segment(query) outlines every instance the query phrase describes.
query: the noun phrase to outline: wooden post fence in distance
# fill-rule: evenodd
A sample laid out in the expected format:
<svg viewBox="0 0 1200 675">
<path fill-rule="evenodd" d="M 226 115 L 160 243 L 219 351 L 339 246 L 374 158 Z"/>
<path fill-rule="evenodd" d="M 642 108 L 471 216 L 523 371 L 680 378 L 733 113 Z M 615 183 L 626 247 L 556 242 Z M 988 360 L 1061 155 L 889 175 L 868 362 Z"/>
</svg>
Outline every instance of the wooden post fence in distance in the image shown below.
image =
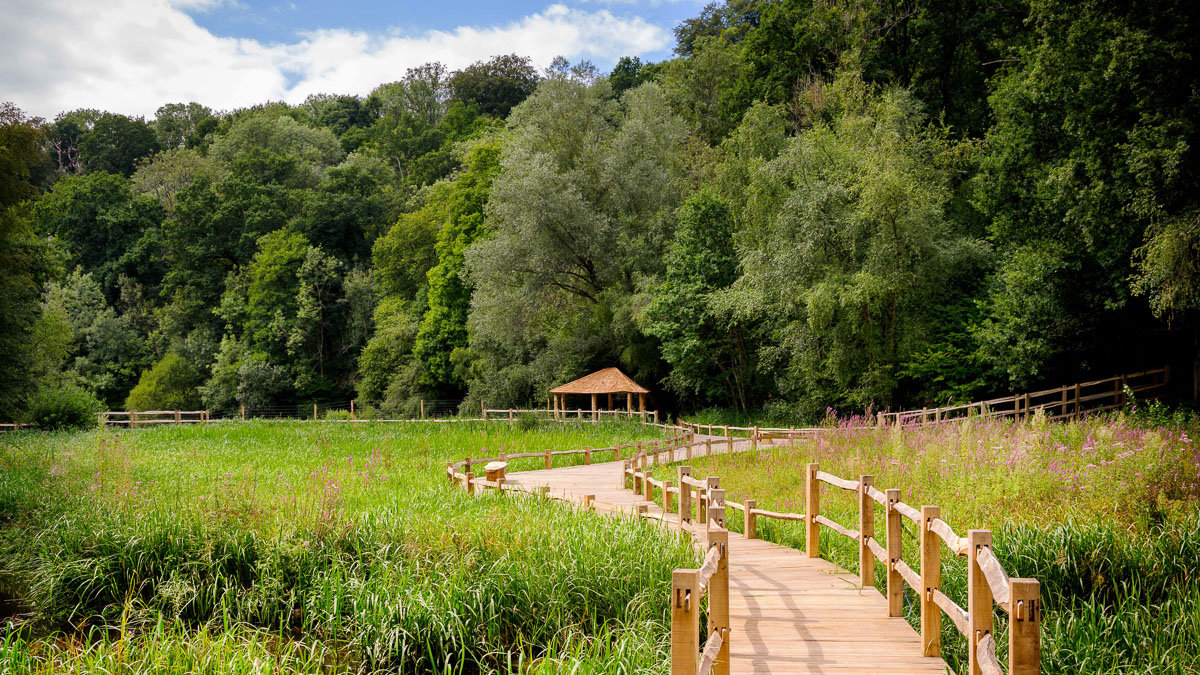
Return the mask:
<svg viewBox="0 0 1200 675">
<path fill-rule="evenodd" d="M 1040 672 L 1040 624 L 1041 618 L 1040 585 L 1037 579 L 1019 578 L 1009 579 L 1009 599 L 1011 611 L 1009 619 L 1009 675 L 1035 675 Z"/>
<path fill-rule="evenodd" d="M 685 483 L 685 478 L 691 478 L 691 467 L 687 465 L 682 465 L 677 467 L 676 477 L 679 488 L 679 512 L 681 525 L 686 522 L 691 523 L 693 513 L 691 499 L 692 487 Z"/>
<path fill-rule="evenodd" d="M 818 463 L 808 463 L 806 473 L 806 554 L 808 558 L 815 558 L 819 556 L 820 526 L 816 519 L 820 512 L 820 485 L 817 477 L 818 469 Z"/>
<path fill-rule="evenodd" d="M 350 405 L 350 411 L 351 419 L 355 419 L 355 400 L 351 398 Z"/>
<path fill-rule="evenodd" d="M 710 517 L 710 526 L 706 533 L 706 550 L 716 546 L 722 551 L 718 565 L 709 582 L 708 589 L 709 608 L 708 615 L 708 634 L 719 633 L 723 640 L 712 671 L 713 675 L 729 675 L 730 671 L 730 639 L 730 611 L 729 588 L 728 555 L 729 551 L 728 540 L 729 532 L 723 526 L 719 529 L 712 526 L 713 517 Z M 713 511 L 719 510 L 721 523 L 724 524 L 724 507 L 716 507 Z"/>
<path fill-rule="evenodd" d="M 756 522 L 756 516 L 753 512 L 756 507 L 756 500 L 750 499 L 744 499 L 744 538 L 748 540 L 757 539 Z"/>
<path fill-rule="evenodd" d="M 313 420 L 316 420 L 318 416 L 318 407 L 316 403 L 314 403 L 313 406 Z"/>
<path fill-rule="evenodd" d="M 180 424 L 181 422 L 181 411 L 177 410 L 175 410 L 173 415 L 175 424 Z"/>
<path fill-rule="evenodd" d="M 969 674 L 974 675 L 982 675 L 977 652 L 978 643 L 985 636 L 993 633 L 993 595 L 985 574 L 978 563 L 978 555 L 983 548 L 992 548 L 992 533 L 987 530 L 969 530 L 967 534 L 968 552 L 968 610 L 969 633 L 968 637 Z"/>
<path fill-rule="evenodd" d="M 933 520 L 940 517 L 940 507 L 925 505 L 921 510 L 920 545 L 921 549 L 920 570 L 921 581 L 924 588 L 919 590 L 921 597 L 921 633 L 923 656 L 930 657 L 938 657 L 941 653 L 940 635 L 941 627 L 941 610 L 933 599 L 933 590 L 940 590 L 940 551 L 941 541 L 938 535 L 930 529 Z M 972 650 L 975 643 L 971 642 Z"/>
<path fill-rule="evenodd" d="M 487 418 L 487 411 L 485 402 L 481 399 L 481 415 L 484 420 L 488 419 Z"/>
<path fill-rule="evenodd" d="M 900 489 L 886 489 L 886 536 L 888 564 L 887 585 L 888 617 L 898 617 L 903 615 L 903 577 L 894 567 L 902 559 L 902 514 L 894 507 L 900 500 Z"/>
<path fill-rule="evenodd" d="M 245 418 L 245 407 L 246 406 L 242 405 L 240 415 L 241 413 L 241 418 L 244 422 Z"/>
<path fill-rule="evenodd" d="M 138 420 L 138 415 L 137 411 L 130 411 L 130 421 L 131 419 L 130 428 L 136 428 Z"/>
<path fill-rule="evenodd" d="M 673 571 L 671 595 L 671 675 L 696 675 L 698 666 L 699 640 L 699 571 L 695 569 L 679 569 Z"/>
<path fill-rule="evenodd" d="M 420 406 L 419 410 L 421 419 L 425 419 L 425 403 L 423 399 L 420 399 Z"/>
<path fill-rule="evenodd" d="M 867 491 L 873 484 L 873 475 L 861 475 L 859 491 L 860 553 L 860 584 L 864 587 L 874 587 L 875 583 L 874 579 L 875 557 L 867 543 L 874 533 L 874 502 Z"/>
</svg>

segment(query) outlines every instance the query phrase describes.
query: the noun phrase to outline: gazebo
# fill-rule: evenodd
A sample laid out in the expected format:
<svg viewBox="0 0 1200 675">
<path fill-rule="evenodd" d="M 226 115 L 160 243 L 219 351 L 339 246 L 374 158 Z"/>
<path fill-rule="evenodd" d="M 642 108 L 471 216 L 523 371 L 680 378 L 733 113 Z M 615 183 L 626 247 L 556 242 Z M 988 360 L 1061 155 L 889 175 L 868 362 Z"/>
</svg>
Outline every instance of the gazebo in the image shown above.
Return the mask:
<svg viewBox="0 0 1200 675">
<path fill-rule="evenodd" d="M 594 417 L 598 415 L 599 395 L 607 395 L 607 409 L 614 410 L 614 394 L 625 394 L 626 400 L 625 410 L 633 411 L 633 395 L 638 394 L 638 411 L 645 412 L 645 396 L 650 391 L 638 384 L 617 368 L 611 366 L 550 390 L 553 400 L 553 406 L 556 418 L 566 408 L 566 395 L 591 395 L 591 410 Z"/>
</svg>

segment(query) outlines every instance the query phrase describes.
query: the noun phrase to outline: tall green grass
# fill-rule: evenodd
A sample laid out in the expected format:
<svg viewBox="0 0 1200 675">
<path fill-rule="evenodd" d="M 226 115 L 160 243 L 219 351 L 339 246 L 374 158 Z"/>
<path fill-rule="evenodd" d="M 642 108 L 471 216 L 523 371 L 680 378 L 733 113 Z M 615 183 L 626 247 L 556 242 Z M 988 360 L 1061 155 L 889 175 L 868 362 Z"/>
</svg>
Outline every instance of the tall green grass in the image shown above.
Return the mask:
<svg viewBox="0 0 1200 675">
<path fill-rule="evenodd" d="M 316 422 L 251 422 L 113 432 L 11 436 L 0 451 L 0 573 L 31 607 L 31 615 L 8 628 L 0 662 L 3 672 L 157 672 L 231 664 L 226 672 L 402 672 L 406 673 L 573 672 L 664 673 L 669 647 L 666 602 L 673 568 L 696 564 L 689 541 L 640 521 L 596 516 L 550 501 L 512 495 L 471 497 L 446 486 L 445 462 L 508 452 L 607 446 L 646 438 L 652 431 L 636 425 L 543 423 L 526 430 L 503 424 L 349 424 Z"/>
<path fill-rule="evenodd" d="M 1043 630 L 1043 671 L 1058 673 L 1200 673 L 1200 458 L 1187 429 L 1148 426 L 1121 415 L 1060 424 L 968 421 L 928 428 L 887 429 L 859 428 L 856 420 L 830 429 L 822 436 L 793 446 L 693 460 L 693 475 L 717 475 L 730 500 L 755 499 L 760 509 L 804 512 L 804 465 L 816 461 L 824 471 L 849 479 L 871 473 L 878 488 L 900 488 L 903 501 L 915 507 L 933 503 L 960 535 L 977 528 L 993 530 L 995 551 L 1010 576 L 1038 578 L 1046 608 Z M 857 530 L 857 496 L 822 484 L 821 514 Z M 942 549 L 942 591 L 966 608 L 966 561 Z M 820 555 L 851 571 L 858 571 L 858 544 L 823 528 Z M 759 518 L 756 525 L 761 538 L 800 549 L 805 547 L 803 524 Z M 945 618 L 942 639 L 946 659 L 957 672 L 966 672 L 966 643 Z M 917 570 L 920 557 L 915 528 L 905 520 L 904 558 Z M 906 614 L 915 628 L 919 626 L 919 597 L 906 589 Z M 996 631 L 1002 656 L 1007 650 L 1005 615 L 996 611 Z M 728 521 L 732 530 L 743 531 L 742 513 L 731 512 Z M 883 508 L 876 508 L 875 529 L 881 538 L 885 528 Z M 886 586 L 885 569 L 876 565 L 876 587 Z M 673 469 L 660 466 L 656 474 L 665 478 Z"/>
</svg>

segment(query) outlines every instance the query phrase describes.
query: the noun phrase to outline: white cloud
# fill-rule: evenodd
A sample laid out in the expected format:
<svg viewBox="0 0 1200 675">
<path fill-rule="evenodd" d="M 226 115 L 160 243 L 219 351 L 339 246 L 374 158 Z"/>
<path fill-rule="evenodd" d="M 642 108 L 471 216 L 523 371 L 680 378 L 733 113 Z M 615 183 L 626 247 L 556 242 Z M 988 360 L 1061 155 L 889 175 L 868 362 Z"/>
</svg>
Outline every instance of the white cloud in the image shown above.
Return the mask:
<svg viewBox="0 0 1200 675">
<path fill-rule="evenodd" d="M 555 5 L 504 25 L 487 27 L 462 26 L 448 31 L 431 31 L 420 34 L 325 30 L 300 35 L 296 42 L 280 44 L 214 36 L 181 10 L 215 6 L 224 0 L 109 0 L 103 9 L 73 0 L 19 0 L 19 7 L 7 7 L 0 32 L 0 100 L 11 100 L 29 113 L 49 117 L 63 110 L 86 107 L 150 116 L 162 103 L 194 100 L 221 110 L 272 100 L 302 101 L 308 94 L 318 92 L 365 94 L 378 84 L 402 78 L 406 68 L 437 60 L 455 69 L 500 53 L 530 55 L 538 66 L 546 66 L 555 55 L 610 63 L 619 56 L 661 50 L 670 44 L 670 32 L 639 17 L 619 17 L 606 10 L 588 11 Z"/>
</svg>

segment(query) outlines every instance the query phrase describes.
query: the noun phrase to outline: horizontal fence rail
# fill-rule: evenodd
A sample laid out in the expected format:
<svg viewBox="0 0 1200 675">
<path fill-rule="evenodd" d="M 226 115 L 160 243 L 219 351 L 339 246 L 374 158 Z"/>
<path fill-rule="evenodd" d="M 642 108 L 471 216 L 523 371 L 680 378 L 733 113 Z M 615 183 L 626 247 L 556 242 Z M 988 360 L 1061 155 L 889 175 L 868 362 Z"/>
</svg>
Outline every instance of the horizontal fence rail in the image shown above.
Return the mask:
<svg viewBox="0 0 1200 675">
<path fill-rule="evenodd" d="M 1052 420 L 1076 418 L 1087 412 L 1096 412 L 1124 407 L 1129 403 L 1127 396 L 1130 392 L 1142 398 L 1151 399 L 1164 397 L 1169 392 L 1170 378 L 1170 367 L 1120 375 L 1108 378 L 987 400 L 950 406 L 895 412 L 881 412 L 876 415 L 877 423 L 897 426 L 935 423 L 967 417 L 1012 417 L 1027 419 L 1035 414 L 1042 414 Z"/>
</svg>

